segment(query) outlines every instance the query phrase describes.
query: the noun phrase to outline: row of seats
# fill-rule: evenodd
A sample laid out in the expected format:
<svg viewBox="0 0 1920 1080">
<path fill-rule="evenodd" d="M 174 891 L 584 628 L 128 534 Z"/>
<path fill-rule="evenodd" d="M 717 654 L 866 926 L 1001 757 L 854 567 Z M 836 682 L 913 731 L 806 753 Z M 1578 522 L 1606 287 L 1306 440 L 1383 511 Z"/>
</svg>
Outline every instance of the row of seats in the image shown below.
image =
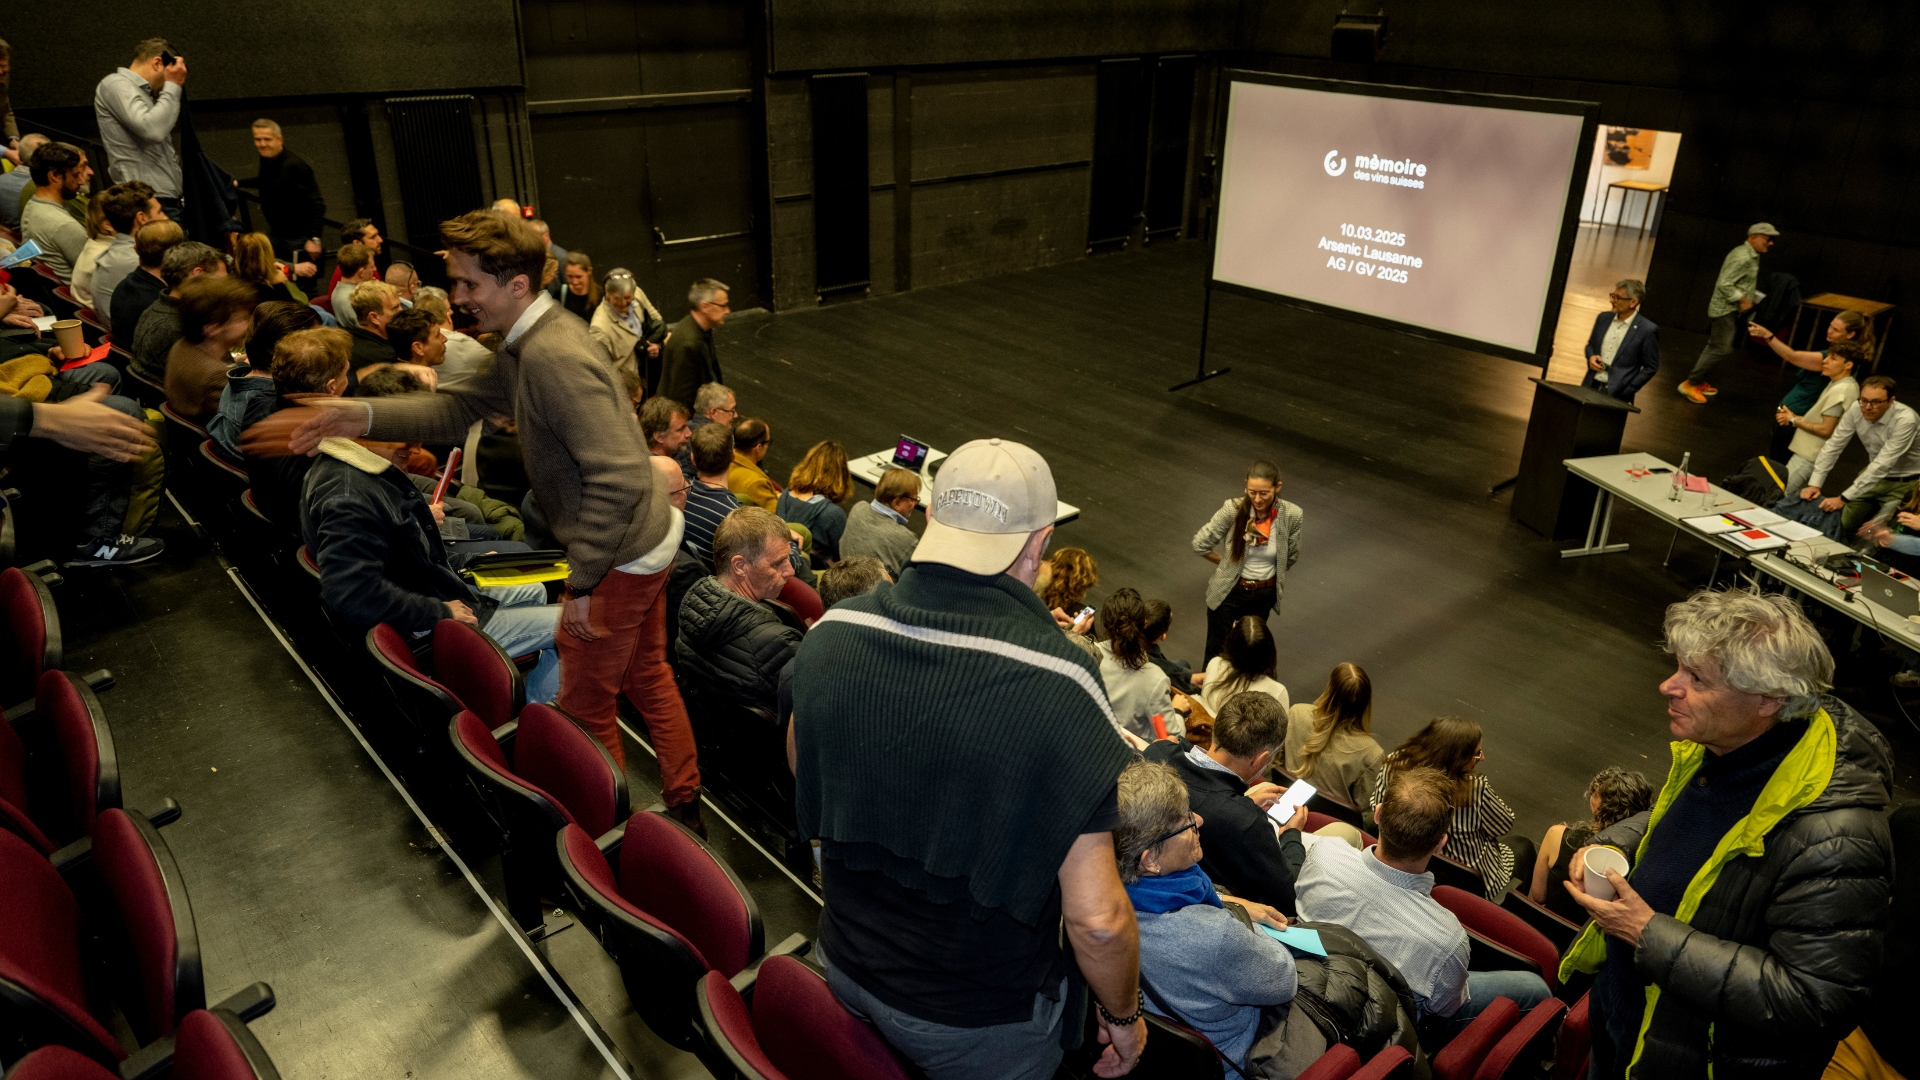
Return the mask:
<svg viewBox="0 0 1920 1080">
<path fill-rule="evenodd" d="M 59 616 L 44 580 L 19 568 L 0 570 L 0 624 L 6 631 L 0 673 L 10 695 L 31 682 L 34 697 L 12 706 L 0 726 L 0 979 L 0 1064 L 14 1065 L 7 1077 L 146 1077 L 164 1075 L 222 1080 L 279 1075 L 245 1024 L 274 1005 L 271 988 L 259 982 L 208 1010 L 196 925 L 186 884 L 159 828 L 179 818 L 179 807 L 170 800 L 151 818 L 122 804 L 119 760 L 105 713 L 90 683 L 61 669 Z"/>
</svg>

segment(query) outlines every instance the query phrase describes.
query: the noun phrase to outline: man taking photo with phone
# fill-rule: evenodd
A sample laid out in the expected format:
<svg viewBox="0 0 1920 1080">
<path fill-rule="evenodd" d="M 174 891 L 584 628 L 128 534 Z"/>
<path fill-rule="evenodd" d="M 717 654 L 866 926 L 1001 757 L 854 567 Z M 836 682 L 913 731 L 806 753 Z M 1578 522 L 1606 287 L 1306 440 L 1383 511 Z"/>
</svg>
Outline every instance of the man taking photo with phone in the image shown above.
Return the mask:
<svg viewBox="0 0 1920 1080">
<path fill-rule="evenodd" d="M 138 43 L 131 63 L 104 78 L 96 88 L 94 105 L 102 142 L 108 151 L 107 170 L 114 182 L 142 181 L 148 184 L 169 217 L 177 219 L 182 209 L 183 180 L 179 158 L 170 140 L 182 108 L 187 70 L 185 59 L 175 54 L 166 39 L 152 38 Z"/>
</svg>

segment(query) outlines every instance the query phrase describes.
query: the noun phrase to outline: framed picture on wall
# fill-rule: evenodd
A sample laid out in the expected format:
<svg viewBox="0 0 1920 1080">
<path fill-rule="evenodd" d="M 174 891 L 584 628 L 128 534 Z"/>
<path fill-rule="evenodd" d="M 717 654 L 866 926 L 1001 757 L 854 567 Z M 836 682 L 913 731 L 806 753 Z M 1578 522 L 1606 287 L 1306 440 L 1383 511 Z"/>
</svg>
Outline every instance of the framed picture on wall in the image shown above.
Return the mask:
<svg viewBox="0 0 1920 1080">
<path fill-rule="evenodd" d="M 1637 170 L 1645 170 L 1650 168 L 1657 132 L 1653 130 L 1621 127 L 1608 127 L 1606 131 L 1604 161 L 1607 165 Z"/>
</svg>

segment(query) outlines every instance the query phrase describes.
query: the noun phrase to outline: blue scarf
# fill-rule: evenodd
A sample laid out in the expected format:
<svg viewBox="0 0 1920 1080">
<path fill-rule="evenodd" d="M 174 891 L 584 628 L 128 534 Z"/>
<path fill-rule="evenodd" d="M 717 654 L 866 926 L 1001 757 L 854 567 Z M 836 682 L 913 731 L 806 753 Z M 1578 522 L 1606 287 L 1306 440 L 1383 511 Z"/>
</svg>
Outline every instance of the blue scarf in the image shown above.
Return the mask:
<svg viewBox="0 0 1920 1080">
<path fill-rule="evenodd" d="M 1212 883 L 1197 864 L 1184 871 L 1172 875 L 1143 876 L 1136 882 L 1124 885 L 1137 911 L 1161 914 L 1200 904 L 1224 907 Z"/>
</svg>

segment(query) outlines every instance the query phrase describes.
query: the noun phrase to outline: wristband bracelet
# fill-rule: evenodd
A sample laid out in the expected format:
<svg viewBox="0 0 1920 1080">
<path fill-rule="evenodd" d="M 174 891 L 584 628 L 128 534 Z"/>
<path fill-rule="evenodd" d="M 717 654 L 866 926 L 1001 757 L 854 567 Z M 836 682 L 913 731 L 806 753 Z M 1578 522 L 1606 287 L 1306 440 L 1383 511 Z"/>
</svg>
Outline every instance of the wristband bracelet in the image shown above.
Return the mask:
<svg viewBox="0 0 1920 1080">
<path fill-rule="evenodd" d="M 1109 1012 L 1100 1001 L 1096 995 L 1092 995 L 1096 1009 L 1104 1021 L 1113 1027 L 1129 1027 L 1140 1020 L 1144 1014 L 1146 1002 L 1143 991 L 1137 990 L 1137 1007 L 1135 1013 L 1127 1017 L 1116 1017 Z"/>
</svg>

